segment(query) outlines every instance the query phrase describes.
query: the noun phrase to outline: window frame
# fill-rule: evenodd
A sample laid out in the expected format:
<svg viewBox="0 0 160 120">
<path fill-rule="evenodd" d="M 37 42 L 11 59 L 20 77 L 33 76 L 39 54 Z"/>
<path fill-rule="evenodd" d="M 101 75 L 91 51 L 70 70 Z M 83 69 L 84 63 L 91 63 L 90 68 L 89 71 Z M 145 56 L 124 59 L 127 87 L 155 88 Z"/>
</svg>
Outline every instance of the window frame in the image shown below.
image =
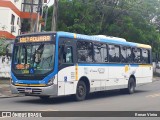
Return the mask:
<svg viewBox="0 0 160 120">
<path fill-rule="evenodd" d="M 132 63 L 137 64 L 142 64 L 141 60 L 142 62 L 142 52 L 141 48 L 137 47 L 132 47 Z M 140 59 L 139 57 L 140 62 L 135 62 L 134 54 L 133 49 L 139 49 L 140 51 Z"/>
<path fill-rule="evenodd" d="M 121 45 L 116 44 L 112 44 L 108 43 L 108 57 L 109 61 L 108 59 L 109 63 L 121 63 L 121 55 L 120 57 L 121 53 L 121 48 L 120 50 Z M 109 48 L 110 45 L 114 45 L 115 48 L 115 46 L 119 48 L 119 54 L 118 61 L 110 61 L 110 57 Z"/>
<path fill-rule="evenodd" d="M 104 64 L 109 62 L 108 55 L 108 44 L 107 44 L 103 42 L 93 42 L 93 53 L 94 51 L 93 55 L 94 63 L 99 63 L 97 64 L 101 63 L 99 64 Z M 107 61 L 105 62 L 106 61 L 101 58 L 101 62 L 96 62 L 95 57 L 95 52 L 94 45 L 96 44 L 101 44 L 101 46 L 104 45 L 106 49 L 105 48 L 106 52 Z M 103 56 L 104 58 L 104 53 Z"/>
<path fill-rule="evenodd" d="M 15 26 L 14 25 L 15 21 L 15 15 L 13 14 L 11 14 L 11 25 Z"/>
<path fill-rule="evenodd" d="M 77 58 L 76 56 L 77 60 L 77 63 L 94 63 L 94 52 L 93 47 L 93 42 L 89 40 L 88 41 L 86 40 L 77 40 L 76 44 L 76 48 Z M 92 45 L 92 49 L 91 49 L 93 53 L 91 56 L 92 56 L 92 62 L 84 61 L 79 61 L 78 47 L 78 42 L 84 42 L 91 43 Z"/>
<path fill-rule="evenodd" d="M 142 62 L 143 65 L 144 64 L 151 64 L 151 60 L 150 51 L 152 50 L 145 48 L 141 48 L 142 54 L 141 53 L 141 58 L 142 60 L 140 61 L 143 61 L 144 57 L 143 56 L 143 50 L 147 50 L 148 54 L 147 53 L 148 57 L 147 59 L 149 60 L 146 62 Z"/>
<path fill-rule="evenodd" d="M 71 62 L 67 62 L 66 57 L 67 59 L 67 53 L 63 54 L 64 56 L 65 54 L 65 61 L 63 61 L 63 64 L 73 64 L 73 47 L 71 46 L 66 46 L 66 48 L 64 49 L 66 49 L 70 48 L 71 52 Z"/>
<path fill-rule="evenodd" d="M 114 63 L 119 64 L 151 64 L 151 49 L 144 48 L 140 47 L 137 47 L 129 45 L 116 44 L 114 43 L 103 42 L 88 40 L 81 39 L 83 40 L 77 39 L 76 45 L 79 45 L 78 44 L 78 42 L 83 42 L 92 43 L 92 50 L 93 54 L 92 55 L 93 60 L 94 61 L 90 62 L 85 61 L 85 62 L 78 61 L 78 47 L 76 46 L 77 56 L 77 63 L 85 63 L 100 64 Z M 95 59 L 95 53 L 94 46 L 95 44 L 99 44 L 104 45 L 106 46 L 107 60 L 107 62 L 102 61 L 100 62 L 96 62 Z M 113 45 L 116 49 L 117 46 L 119 49 L 119 56 L 117 60 L 115 61 L 111 61 L 109 53 L 109 45 Z M 148 51 L 148 61 L 149 62 L 145 63 L 141 60 L 143 59 L 142 52 L 143 48 L 144 49 Z M 138 49 L 138 52 L 140 52 L 139 59 L 140 62 L 135 62 L 134 59 L 134 54 L 133 50 L 135 49 Z M 122 52 L 121 50 L 124 46 L 126 49 L 126 57 L 125 62 L 122 62 Z M 128 50 L 130 50 L 130 52 L 131 52 L 129 57 L 127 56 L 128 54 Z M 114 52 L 116 52 L 115 49 Z"/>
</svg>

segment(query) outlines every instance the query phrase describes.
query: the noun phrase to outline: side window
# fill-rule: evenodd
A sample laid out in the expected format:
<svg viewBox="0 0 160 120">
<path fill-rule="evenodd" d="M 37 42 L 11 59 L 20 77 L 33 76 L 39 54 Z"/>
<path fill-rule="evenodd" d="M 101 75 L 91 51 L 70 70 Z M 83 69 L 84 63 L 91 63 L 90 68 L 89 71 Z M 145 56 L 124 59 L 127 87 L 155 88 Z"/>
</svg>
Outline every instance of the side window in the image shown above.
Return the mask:
<svg viewBox="0 0 160 120">
<path fill-rule="evenodd" d="M 109 61 L 112 62 L 119 62 L 120 60 L 120 47 L 116 45 L 109 45 Z"/>
<path fill-rule="evenodd" d="M 73 63 L 73 56 L 72 47 L 71 46 L 67 47 L 67 48 L 65 56 L 65 62 L 68 63 Z"/>
<path fill-rule="evenodd" d="M 121 61 L 122 63 L 126 63 L 127 61 L 127 48 L 125 47 L 121 47 Z"/>
<path fill-rule="evenodd" d="M 94 44 L 94 58 L 95 62 L 100 63 L 102 63 L 107 62 L 108 58 L 107 60 L 107 46 L 104 44 Z"/>
<path fill-rule="evenodd" d="M 134 48 L 132 49 L 133 51 L 133 62 L 138 63 L 142 62 L 141 61 L 141 50 L 138 48 Z"/>
<path fill-rule="evenodd" d="M 77 43 L 77 50 L 78 56 L 77 54 L 78 58 L 78 62 L 93 62 L 93 47 L 92 43 L 89 42 L 79 41 Z"/>
<path fill-rule="evenodd" d="M 127 57 L 126 55 L 127 61 L 127 63 L 131 63 L 132 61 L 132 53 L 131 48 L 128 47 L 126 50 L 127 52 Z"/>
<path fill-rule="evenodd" d="M 150 63 L 149 56 L 149 51 L 146 49 L 142 49 L 142 63 Z"/>
<path fill-rule="evenodd" d="M 15 17 L 16 16 L 12 14 L 11 17 L 11 25 L 14 25 Z"/>
</svg>

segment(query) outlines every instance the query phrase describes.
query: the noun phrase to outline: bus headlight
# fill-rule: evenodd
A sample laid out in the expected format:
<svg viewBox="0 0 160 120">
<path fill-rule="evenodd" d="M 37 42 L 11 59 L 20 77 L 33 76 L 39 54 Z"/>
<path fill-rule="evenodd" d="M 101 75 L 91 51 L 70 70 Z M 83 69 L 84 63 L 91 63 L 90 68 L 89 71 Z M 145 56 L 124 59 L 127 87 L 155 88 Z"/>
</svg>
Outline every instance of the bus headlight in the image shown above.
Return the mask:
<svg viewBox="0 0 160 120">
<path fill-rule="evenodd" d="M 54 84 L 54 80 L 55 78 L 54 77 L 48 81 L 47 85 L 49 86 Z"/>
</svg>

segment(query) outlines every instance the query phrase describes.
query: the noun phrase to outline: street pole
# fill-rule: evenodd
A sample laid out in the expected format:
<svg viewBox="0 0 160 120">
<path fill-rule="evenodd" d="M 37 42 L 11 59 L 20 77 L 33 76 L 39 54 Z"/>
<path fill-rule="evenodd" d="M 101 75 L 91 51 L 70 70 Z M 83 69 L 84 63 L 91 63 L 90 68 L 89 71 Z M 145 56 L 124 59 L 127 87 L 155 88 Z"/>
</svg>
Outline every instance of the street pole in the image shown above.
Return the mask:
<svg viewBox="0 0 160 120">
<path fill-rule="evenodd" d="M 31 19 L 30 28 L 30 32 L 33 32 L 34 30 L 33 17 L 32 19 L 33 15 L 32 17 L 33 13 L 33 0 L 30 2 L 32 2 L 31 5 L 31 14 L 30 12 Z"/>
<path fill-rule="evenodd" d="M 40 11 L 40 6 L 41 0 L 39 0 L 37 10 L 37 19 L 36 28 L 36 32 L 39 32 L 39 23 Z"/>
<path fill-rule="evenodd" d="M 51 28 L 52 31 L 56 31 L 56 26 L 57 28 L 56 24 L 57 26 L 57 19 L 58 5 L 58 0 L 54 0 L 53 9 L 52 23 L 52 27 Z"/>
<path fill-rule="evenodd" d="M 46 10 L 45 15 L 45 21 L 44 30 L 46 30 L 47 21 L 48 13 L 48 6 L 45 6 Z"/>
</svg>

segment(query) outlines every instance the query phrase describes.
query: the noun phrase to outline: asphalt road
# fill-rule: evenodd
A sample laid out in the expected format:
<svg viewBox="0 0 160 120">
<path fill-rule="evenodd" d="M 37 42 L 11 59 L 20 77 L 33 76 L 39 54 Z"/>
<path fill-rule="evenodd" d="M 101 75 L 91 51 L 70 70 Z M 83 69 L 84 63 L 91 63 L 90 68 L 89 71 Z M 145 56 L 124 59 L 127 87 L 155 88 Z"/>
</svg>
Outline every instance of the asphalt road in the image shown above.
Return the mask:
<svg viewBox="0 0 160 120">
<path fill-rule="evenodd" d="M 71 96 L 65 97 L 53 98 L 48 101 L 43 101 L 38 98 L 39 97 L 29 97 L 31 96 L 22 97 L 4 98 L 0 99 L 0 111 L 160 111 L 160 80 L 157 80 L 151 83 L 136 87 L 136 93 L 131 95 L 121 93 L 118 91 L 112 91 L 95 93 L 90 95 L 89 96 L 86 101 L 77 102 L 73 100 Z M 82 118 L 70 118 L 71 119 L 84 119 Z M 119 118 L 124 120 L 128 118 L 126 118 Z M 151 120 L 151 118 L 147 119 L 144 120 Z M 92 118 L 88 118 L 88 119 L 92 119 L 93 120 Z M 66 118 L 66 119 L 70 119 L 68 118 Z M 99 118 L 102 119 L 104 118 Z"/>
</svg>

